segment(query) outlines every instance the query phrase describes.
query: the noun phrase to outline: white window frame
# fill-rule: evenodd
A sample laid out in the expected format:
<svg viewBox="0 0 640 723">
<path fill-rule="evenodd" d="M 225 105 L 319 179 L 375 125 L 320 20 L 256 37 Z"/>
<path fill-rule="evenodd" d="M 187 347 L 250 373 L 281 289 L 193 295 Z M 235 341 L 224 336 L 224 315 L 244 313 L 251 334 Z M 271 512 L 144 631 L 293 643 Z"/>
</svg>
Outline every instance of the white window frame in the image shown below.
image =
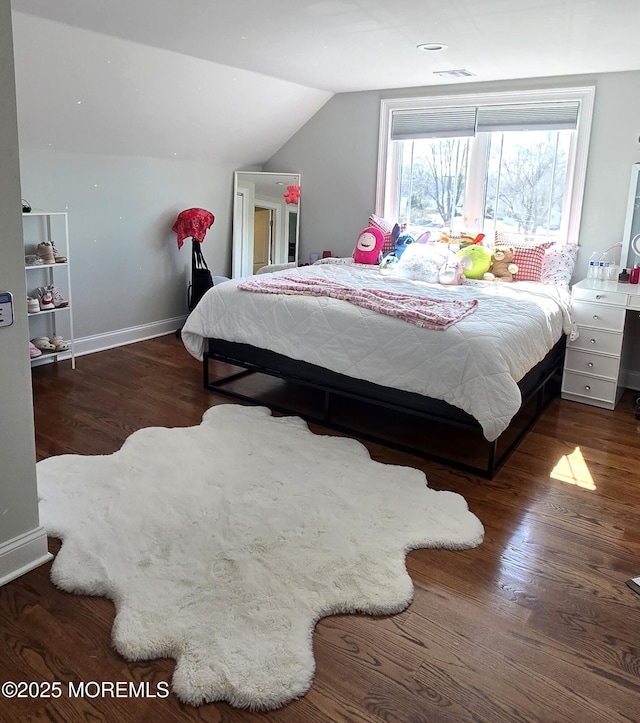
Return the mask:
<svg viewBox="0 0 640 723">
<path fill-rule="evenodd" d="M 392 143 L 390 139 L 392 113 L 397 110 L 413 110 L 471 105 L 477 106 L 516 103 L 578 101 L 580 105 L 575 136 L 568 160 L 568 176 L 559 238 L 568 244 L 577 244 L 582 211 L 595 92 L 595 86 L 577 87 L 453 95 L 419 97 L 396 99 L 382 99 L 381 103 L 375 214 L 392 220 L 396 213 L 391 202 L 393 185 L 396 181 L 399 159 L 396 151 L 399 143 Z M 469 229 L 475 229 L 477 219 L 464 218 Z M 468 178 L 469 188 L 473 188 L 472 179 Z"/>
</svg>

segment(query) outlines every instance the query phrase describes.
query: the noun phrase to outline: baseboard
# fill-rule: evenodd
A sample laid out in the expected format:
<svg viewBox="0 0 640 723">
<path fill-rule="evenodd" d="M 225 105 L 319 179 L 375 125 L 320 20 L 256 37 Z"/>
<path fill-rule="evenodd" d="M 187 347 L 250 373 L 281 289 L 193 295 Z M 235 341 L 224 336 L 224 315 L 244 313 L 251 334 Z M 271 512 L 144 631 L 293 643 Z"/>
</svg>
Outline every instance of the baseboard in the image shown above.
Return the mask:
<svg viewBox="0 0 640 723">
<path fill-rule="evenodd" d="M 105 333 L 76 339 L 74 343 L 74 354 L 79 356 L 161 336 L 176 332 L 185 322 L 187 316 L 183 316 L 158 321 Z"/>
<path fill-rule="evenodd" d="M 104 333 L 75 339 L 73 345 L 74 356 L 80 356 L 117 347 L 173 333 L 182 327 L 187 317 L 182 316 Z M 44 355 L 32 361 L 32 366 L 49 363 L 59 360 L 71 359 L 71 352 L 67 352 L 50 357 Z"/>
<path fill-rule="evenodd" d="M 624 387 L 636 391 L 640 390 L 640 371 L 626 370 L 622 368 L 620 378 L 621 376 L 621 382 Z"/>
<path fill-rule="evenodd" d="M 0 544 L 0 587 L 50 560 L 54 557 L 48 552 L 47 537 L 44 528 L 38 527 L 33 530 Z"/>
<path fill-rule="evenodd" d="M 640 372 L 636 371 L 627 371 L 627 382 L 626 384 L 627 388 L 634 390 L 640 390 Z"/>
</svg>

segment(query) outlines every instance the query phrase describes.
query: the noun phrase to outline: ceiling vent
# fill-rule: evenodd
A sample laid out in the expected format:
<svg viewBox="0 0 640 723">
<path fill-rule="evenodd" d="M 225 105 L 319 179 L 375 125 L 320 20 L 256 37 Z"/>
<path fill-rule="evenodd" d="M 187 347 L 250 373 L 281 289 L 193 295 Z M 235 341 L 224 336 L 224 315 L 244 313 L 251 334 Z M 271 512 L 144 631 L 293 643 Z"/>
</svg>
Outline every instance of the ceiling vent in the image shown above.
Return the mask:
<svg viewBox="0 0 640 723">
<path fill-rule="evenodd" d="M 434 74 L 438 75 L 444 78 L 452 78 L 471 77 L 477 75 L 469 70 L 463 69 L 455 69 L 457 70 L 435 71 L 434 70 Z"/>
</svg>

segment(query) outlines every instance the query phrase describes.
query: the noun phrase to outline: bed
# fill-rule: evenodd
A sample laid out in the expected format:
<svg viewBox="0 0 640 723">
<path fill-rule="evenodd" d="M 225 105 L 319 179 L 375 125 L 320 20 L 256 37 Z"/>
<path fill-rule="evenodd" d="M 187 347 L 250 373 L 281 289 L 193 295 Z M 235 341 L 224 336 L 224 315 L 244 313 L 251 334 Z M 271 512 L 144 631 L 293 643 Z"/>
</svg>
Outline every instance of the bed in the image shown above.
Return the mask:
<svg viewBox="0 0 640 723">
<path fill-rule="evenodd" d="M 456 452 L 448 458 L 427 450 L 424 455 L 492 478 L 540 414 L 561 371 L 566 337 L 573 333 L 568 292 L 559 285 L 534 282 L 467 282 L 454 287 L 380 274 L 377 267 L 347 263 L 322 263 L 260 276 L 264 281 L 282 274 L 305 282 L 336 284 L 355 289 L 381 290 L 441 302 L 452 300 L 473 306 L 473 310 L 446 328 L 431 329 L 331 296 L 264 292 L 243 290 L 244 279 L 236 279 L 211 288 L 190 315 L 181 332 L 185 348 L 203 363 L 204 386 L 245 399 L 252 397 L 227 384 L 248 373 L 261 373 L 314 388 L 322 393 L 323 409 L 316 421 L 385 442 L 385 436 L 352 429 L 331 420 L 336 398 L 374 405 L 385 410 L 412 414 L 437 425 L 439 433 L 445 423 L 455 436 L 474 431 L 486 445 L 486 460 L 481 466 L 456 459 Z M 213 360 L 241 368 L 225 377 L 213 379 L 209 368 Z M 526 424 L 515 422 L 520 411 L 533 403 L 534 413 Z M 512 432 L 504 451 L 497 445 Z M 392 446 L 408 448 L 401 442 L 386 440 Z M 408 449 L 422 453 L 412 444 Z"/>
</svg>

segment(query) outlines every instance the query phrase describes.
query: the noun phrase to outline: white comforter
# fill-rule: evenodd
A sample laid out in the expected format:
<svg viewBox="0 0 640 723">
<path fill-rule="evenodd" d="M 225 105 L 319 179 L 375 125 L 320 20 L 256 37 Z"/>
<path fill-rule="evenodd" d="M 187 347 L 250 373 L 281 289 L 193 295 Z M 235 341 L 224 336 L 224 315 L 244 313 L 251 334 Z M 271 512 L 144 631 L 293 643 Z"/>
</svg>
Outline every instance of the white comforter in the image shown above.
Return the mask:
<svg viewBox="0 0 640 723">
<path fill-rule="evenodd" d="M 441 399 L 470 413 L 480 424 L 488 441 L 498 438 L 522 404 L 517 382 L 548 353 L 560 336 L 572 332 L 568 295 L 557 287 L 529 282 L 508 283 L 480 282 L 458 286 L 446 286 L 381 275 L 376 267 L 327 264 L 300 268 L 286 272 L 329 279 L 358 286 L 370 286 L 438 298 L 479 299 L 477 310 L 445 331 L 426 329 L 343 301 L 326 297 L 277 295 L 238 290 L 238 280 L 227 281 L 210 289 L 187 319 L 181 334 L 186 348 L 195 358 L 202 359 L 207 336 L 247 343 L 356 378 Z"/>
</svg>

